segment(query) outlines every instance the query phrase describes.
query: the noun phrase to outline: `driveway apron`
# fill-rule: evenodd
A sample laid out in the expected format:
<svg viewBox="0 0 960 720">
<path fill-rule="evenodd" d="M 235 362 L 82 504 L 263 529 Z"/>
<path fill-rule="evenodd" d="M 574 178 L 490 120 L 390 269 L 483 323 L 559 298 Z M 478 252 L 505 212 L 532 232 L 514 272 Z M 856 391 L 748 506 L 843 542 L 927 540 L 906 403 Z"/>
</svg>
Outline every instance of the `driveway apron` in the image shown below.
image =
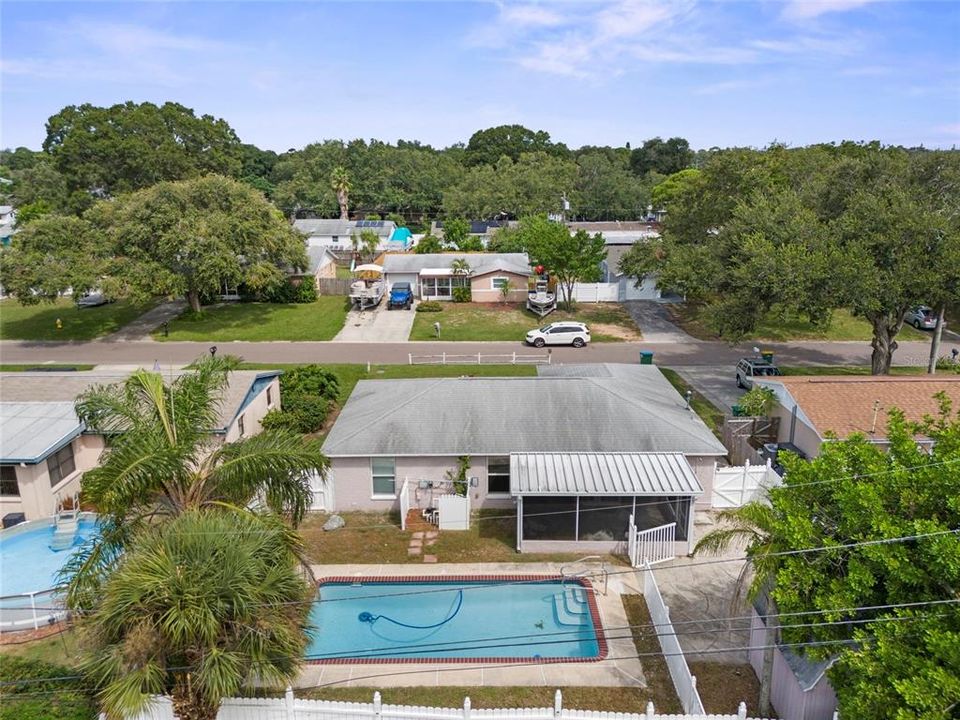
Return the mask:
<svg viewBox="0 0 960 720">
<path fill-rule="evenodd" d="M 415 317 L 415 310 L 387 310 L 387 301 L 385 297 L 378 307 L 362 311 L 354 310 L 349 311 L 343 328 L 333 340 L 333 342 L 404 342 L 408 340 Z"/>
</svg>

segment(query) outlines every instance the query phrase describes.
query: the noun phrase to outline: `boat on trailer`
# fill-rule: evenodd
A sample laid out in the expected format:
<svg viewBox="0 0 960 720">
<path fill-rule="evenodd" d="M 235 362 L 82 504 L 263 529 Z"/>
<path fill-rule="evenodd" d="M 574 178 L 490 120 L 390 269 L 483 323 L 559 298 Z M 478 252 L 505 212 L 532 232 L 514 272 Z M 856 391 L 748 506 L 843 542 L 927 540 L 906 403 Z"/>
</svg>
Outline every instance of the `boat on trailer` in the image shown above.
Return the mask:
<svg viewBox="0 0 960 720">
<path fill-rule="evenodd" d="M 379 305 L 386 288 L 383 276 L 383 268 L 379 265 L 371 263 L 357 266 L 352 270 L 357 279 L 351 284 L 349 297 L 353 308 L 361 311 Z"/>
<path fill-rule="evenodd" d="M 557 303 L 555 290 L 551 290 L 549 281 L 547 279 L 537 278 L 533 286 L 528 291 L 528 296 L 526 307 L 532 312 L 542 318 L 549 314 L 556 309 Z"/>
</svg>

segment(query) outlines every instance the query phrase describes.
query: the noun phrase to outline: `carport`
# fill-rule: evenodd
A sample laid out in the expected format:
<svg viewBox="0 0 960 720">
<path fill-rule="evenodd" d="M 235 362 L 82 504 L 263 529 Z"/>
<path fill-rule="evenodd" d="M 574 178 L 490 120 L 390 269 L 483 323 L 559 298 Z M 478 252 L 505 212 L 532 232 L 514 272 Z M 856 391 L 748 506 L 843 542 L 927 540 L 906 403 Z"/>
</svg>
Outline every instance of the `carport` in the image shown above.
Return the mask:
<svg viewBox="0 0 960 720">
<path fill-rule="evenodd" d="M 517 551 L 522 552 L 626 552 L 631 516 L 636 534 L 654 532 L 659 537 L 669 537 L 671 546 L 663 550 L 673 554 L 687 554 L 692 548 L 694 514 L 692 508 L 694 501 L 703 491 L 686 457 L 680 453 L 614 453 L 575 452 L 571 453 L 514 453 L 510 455 L 510 491 L 517 504 Z"/>
</svg>

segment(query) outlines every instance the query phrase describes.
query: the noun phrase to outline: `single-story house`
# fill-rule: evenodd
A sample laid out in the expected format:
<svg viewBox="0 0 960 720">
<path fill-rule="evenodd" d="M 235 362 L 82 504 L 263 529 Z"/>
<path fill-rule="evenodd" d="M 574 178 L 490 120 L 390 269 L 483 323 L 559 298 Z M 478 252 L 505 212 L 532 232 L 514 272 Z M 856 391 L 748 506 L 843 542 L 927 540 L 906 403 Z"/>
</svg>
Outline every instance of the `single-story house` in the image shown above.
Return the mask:
<svg viewBox="0 0 960 720">
<path fill-rule="evenodd" d="M 513 302 L 525 301 L 528 291 L 528 279 L 533 275 L 527 253 L 440 253 L 436 254 L 387 254 L 383 259 L 384 275 L 389 289 L 396 282 L 409 282 L 417 297 L 424 300 L 451 300 L 453 287 L 470 286 L 473 302 L 498 302 L 502 300 L 501 289 L 506 282 L 511 288 L 508 299 Z M 453 263 L 460 259 L 466 260 L 471 270 L 469 275 L 459 276 L 453 273 Z"/>
<path fill-rule="evenodd" d="M 792 444 L 810 458 L 817 456 L 828 432 L 841 439 L 860 432 L 881 445 L 886 442 L 887 414 L 892 407 L 902 410 L 908 420 L 919 421 L 926 415 L 937 415 L 939 407 L 935 394 L 943 391 L 956 407 L 960 407 L 960 376 L 785 376 L 756 378 L 756 384 L 774 390 L 778 402 L 770 416 L 780 418 L 777 442 Z"/>
<path fill-rule="evenodd" d="M 837 656 L 818 661 L 800 654 L 800 650 L 778 644 L 774 651 L 771 684 L 771 701 L 781 720 L 832 720 L 838 704 L 837 697 L 826 675 L 827 670 L 836 662 Z M 752 603 L 751 614 L 749 661 L 759 679 L 762 675 L 765 647 L 768 643 L 766 620 L 768 613 L 767 596 L 762 594 Z"/>
<path fill-rule="evenodd" d="M 470 228 L 468 234 L 479 238 L 485 247 L 496 231 L 502 227 L 517 227 L 519 222 L 506 220 L 470 220 L 469 223 Z M 443 221 L 434 221 L 431 226 L 431 233 L 439 238 L 443 238 Z"/>
<path fill-rule="evenodd" d="M 611 283 L 620 283 L 620 300 L 639 300 L 658 299 L 662 296 L 655 276 L 649 276 L 642 281 L 640 287 L 636 287 L 634 278 L 623 275 L 619 269 L 619 262 L 634 244 L 660 238 L 660 226 L 657 222 L 635 221 L 606 221 L 602 222 L 568 222 L 567 226 L 572 234 L 582 229 L 592 235 L 598 233 L 603 235 L 608 256 L 601 264 L 602 282 Z"/>
<path fill-rule="evenodd" d="M 295 219 L 292 226 L 306 237 L 307 246 L 326 247 L 335 252 L 348 252 L 352 250 L 352 237 L 366 230 L 375 233 L 380 240 L 377 251 L 406 251 L 412 243 L 412 236 L 407 233 L 397 234 L 397 227 L 393 221 L 377 220 L 358 220 L 354 221 L 334 219 Z"/>
<path fill-rule="evenodd" d="M 535 377 L 455 378 L 359 381 L 322 446 L 332 465 L 323 492 L 326 510 L 398 510 L 404 486 L 412 509 L 434 508 L 439 496 L 452 492 L 447 473 L 456 470 L 459 456 L 469 457 L 469 498 L 473 508 L 517 508 L 519 551 L 610 551 L 622 548 L 631 513 L 640 531 L 676 522 L 676 551 L 690 552 L 695 505 L 709 508 L 714 462 L 727 451 L 655 366 L 625 365 L 551 366 Z"/>
<path fill-rule="evenodd" d="M 79 491 L 81 475 L 96 465 L 104 446 L 103 436 L 86 427 L 74 412 L 74 400 L 92 386 L 122 382 L 130 373 L 121 371 L 86 371 L 82 372 L 0 372 L 0 517 L 12 513 L 23 513 L 27 520 L 48 517 L 54 513 L 58 496 L 67 497 Z M 231 373 L 220 411 L 218 426 L 211 431 L 226 442 L 261 432 L 261 419 L 271 409 L 280 407 L 279 371 L 237 371 Z"/>
</svg>

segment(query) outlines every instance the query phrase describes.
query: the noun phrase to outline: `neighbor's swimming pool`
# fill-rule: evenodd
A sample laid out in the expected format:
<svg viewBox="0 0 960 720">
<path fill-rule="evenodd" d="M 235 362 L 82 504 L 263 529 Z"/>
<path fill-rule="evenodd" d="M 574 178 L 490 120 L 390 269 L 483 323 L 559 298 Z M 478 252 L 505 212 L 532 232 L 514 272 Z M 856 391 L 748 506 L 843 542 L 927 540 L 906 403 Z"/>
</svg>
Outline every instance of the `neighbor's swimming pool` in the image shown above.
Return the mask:
<svg viewBox="0 0 960 720">
<path fill-rule="evenodd" d="M 306 658 L 313 663 L 453 661 L 466 662 L 515 662 L 537 660 L 547 662 L 599 660 L 606 656 L 607 649 L 593 592 L 588 581 L 537 576 L 449 577 L 433 578 L 330 578 L 319 582 L 319 598 L 312 608 L 309 620 L 314 627 Z"/>
</svg>

